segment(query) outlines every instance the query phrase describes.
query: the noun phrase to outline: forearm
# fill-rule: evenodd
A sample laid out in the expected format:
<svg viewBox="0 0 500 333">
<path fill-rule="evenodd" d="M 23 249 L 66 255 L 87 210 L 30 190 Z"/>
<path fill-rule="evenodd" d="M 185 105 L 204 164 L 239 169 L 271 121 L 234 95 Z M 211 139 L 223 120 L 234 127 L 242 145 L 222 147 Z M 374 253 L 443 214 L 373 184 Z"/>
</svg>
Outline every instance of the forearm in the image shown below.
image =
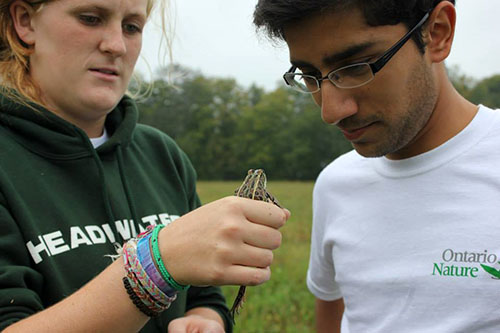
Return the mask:
<svg viewBox="0 0 500 333">
<path fill-rule="evenodd" d="M 129 298 L 121 280 L 125 273 L 122 260 L 117 260 L 96 277 L 78 291 L 56 304 L 36 314 L 22 320 L 8 327 L 5 333 L 24 332 L 88 332 L 93 331 L 138 332 L 145 324 L 149 318 L 138 310 Z"/>
</svg>

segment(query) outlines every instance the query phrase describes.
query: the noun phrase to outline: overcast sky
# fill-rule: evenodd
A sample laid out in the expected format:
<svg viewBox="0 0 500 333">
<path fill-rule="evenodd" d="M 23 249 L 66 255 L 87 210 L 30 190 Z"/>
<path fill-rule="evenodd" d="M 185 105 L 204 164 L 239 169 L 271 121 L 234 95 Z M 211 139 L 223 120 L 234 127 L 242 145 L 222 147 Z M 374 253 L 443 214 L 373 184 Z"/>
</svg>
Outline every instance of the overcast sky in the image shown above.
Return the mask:
<svg viewBox="0 0 500 333">
<path fill-rule="evenodd" d="M 174 62 L 199 71 L 207 76 L 235 78 L 240 85 L 247 86 L 254 83 L 269 90 L 275 89 L 284 71 L 289 68 L 288 51 L 285 45 L 278 46 L 271 43 L 264 36 L 256 34 L 252 21 L 252 14 L 257 0 L 176 0 L 174 14 L 176 25 L 173 52 Z M 500 73 L 500 0 L 457 0 L 457 24 L 454 45 L 450 56 L 447 65 L 458 65 L 464 74 L 479 79 Z M 143 50 L 144 57 L 154 70 L 158 67 L 157 55 L 158 31 L 151 23 L 146 29 Z M 144 61 L 140 60 L 138 66 L 139 71 L 146 73 Z"/>
</svg>

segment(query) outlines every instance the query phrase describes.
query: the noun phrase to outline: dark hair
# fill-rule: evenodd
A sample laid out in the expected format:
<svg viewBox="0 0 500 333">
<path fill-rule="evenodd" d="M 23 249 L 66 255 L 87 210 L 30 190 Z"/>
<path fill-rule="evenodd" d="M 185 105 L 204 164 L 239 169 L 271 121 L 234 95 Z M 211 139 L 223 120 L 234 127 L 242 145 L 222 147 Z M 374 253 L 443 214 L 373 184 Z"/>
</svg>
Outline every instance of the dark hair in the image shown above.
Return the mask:
<svg viewBox="0 0 500 333">
<path fill-rule="evenodd" d="M 304 18 L 315 13 L 351 8 L 359 8 L 363 13 L 367 24 L 372 26 L 404 24 L 409 28 L 416 24 L 426 13 L 442 1 L 449 1 L 455 4 L 455 0 L 259 0 L 256 6 L 254 14 L 254 23 L 258 29 L 264 30 L 271 38 L 285 40 L 284 27 L 290 22 Z M 422 30 L 419 30 L 412 36 L 418 47 L 423 53 L 425 48 L 422 35 Z"/>
</svg>

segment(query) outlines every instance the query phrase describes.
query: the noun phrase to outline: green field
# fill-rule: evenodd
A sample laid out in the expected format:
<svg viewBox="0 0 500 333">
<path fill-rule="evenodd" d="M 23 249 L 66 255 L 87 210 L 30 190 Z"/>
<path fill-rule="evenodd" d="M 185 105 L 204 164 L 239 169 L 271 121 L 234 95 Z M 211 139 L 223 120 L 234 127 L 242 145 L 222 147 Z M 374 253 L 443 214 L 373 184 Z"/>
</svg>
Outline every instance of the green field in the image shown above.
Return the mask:
<svg viewBox="0 0 500 333">
<path fill-rule="evenodd" d="M 281 228 L 283 236 L 282 246 L 276 251 L 273 264 L 271 268 L 272 274 L 271 280 L 260 286 L 247 288 L 246 301 L 242 310 L 236 320 L 235 332 L 245 333 L 250 332 L 313 332 L 314 322 L 314 297 L 309 292 L 305 283 L 309 254 L 309 247 L 312 211 L 311 206 L 313 182 L 270 181 L 267 188 L 280 202 L 283 206 L 290 210 L 292 214 L 285 227 Z M 242 182 L 211 182 L 199 181 L 198 186 L 198 192 L 203 203 L 207 203 L 231 194 Z M 239 287 L 224 287 L 223 290 L 227 298 L 230 307 Z"/>
</svg>

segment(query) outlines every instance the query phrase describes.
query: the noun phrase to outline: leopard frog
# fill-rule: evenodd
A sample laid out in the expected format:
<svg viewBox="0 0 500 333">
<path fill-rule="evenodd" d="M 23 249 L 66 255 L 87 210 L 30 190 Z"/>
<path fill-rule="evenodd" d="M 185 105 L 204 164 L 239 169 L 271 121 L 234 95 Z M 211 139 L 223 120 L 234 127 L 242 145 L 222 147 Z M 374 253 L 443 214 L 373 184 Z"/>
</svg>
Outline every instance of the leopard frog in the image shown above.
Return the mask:
<svg viewBox="0 0 500 333">
<path fill-rule="evenodd" d="M 236 189 L 234 195 L 240 197 L 272 203 L 281 208 L 283 208 L 278 201 L 266 190 L 267 179 L 263 169 L 250 169 L 242 184 Z M 239 290 L 230 312 L 233 322 L 236 314 L 238 315 L 243 303 L 246 287 L 244 286 L 240 286 Z"/>
</svg>

